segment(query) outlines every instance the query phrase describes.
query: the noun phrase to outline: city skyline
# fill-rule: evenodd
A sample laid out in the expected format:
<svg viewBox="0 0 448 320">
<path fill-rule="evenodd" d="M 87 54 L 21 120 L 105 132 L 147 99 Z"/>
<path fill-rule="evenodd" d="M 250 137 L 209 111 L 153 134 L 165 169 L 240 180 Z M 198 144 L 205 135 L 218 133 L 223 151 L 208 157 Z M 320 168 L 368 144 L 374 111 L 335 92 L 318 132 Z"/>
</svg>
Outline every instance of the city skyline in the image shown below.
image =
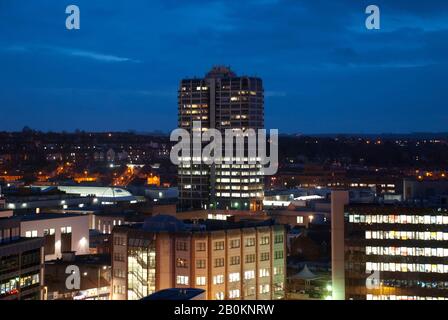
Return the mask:
<svg viewBox="0 0 448 320">
<path fill-rule="evenodd" d="M 436 0 L 429 1 L 422 6 L 404 1 L 374 1 L 381 8 L 381 30 L 367 30 L 364 25 L 368 1 L 340 1 L 330 4 L 326 1 L 248 1 L 236 4 L 210 0 L 205 4 L 195 1 L 134 2 L 132 7 L 118 1 L 98 1 L 94 3 L 79 0 L 74 3 L 81 8 L 81 29 L 68 31 L 65 27 L 65 9 L 68 4 L 45 1 L 21 6 L 20 1 L 3 1 L 0 5 L 0 106 L 4 122 L 1 130 L 18 131 L 25 126 L 44 131 L 107 131 L 168 132 L 176 127 L 177 89 L 180 79 L 193 76 L 202 77 L 213 65 L 228 65 L 239 74 L 259 76 L 264 79 L 265 87 L 266 128 L 278 128 L 281 133 L 396 133 L 445 131 L 447 116 L 444 103 L 448 97 L 442 84 L 447 67 L 447 3 Z"/>
</svg>

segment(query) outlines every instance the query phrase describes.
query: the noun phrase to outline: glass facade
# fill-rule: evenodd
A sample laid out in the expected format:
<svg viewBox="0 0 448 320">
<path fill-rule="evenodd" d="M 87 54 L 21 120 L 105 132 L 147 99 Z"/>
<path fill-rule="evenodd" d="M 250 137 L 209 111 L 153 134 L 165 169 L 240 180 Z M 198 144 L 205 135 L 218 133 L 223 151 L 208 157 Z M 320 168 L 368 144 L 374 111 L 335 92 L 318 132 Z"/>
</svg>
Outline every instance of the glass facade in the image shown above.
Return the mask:
<svg viewBox="0 0 448 320">
<path fill-rule="evenodd" d="M 128 265 L 128 300 L 136 300 L 141 299 L 155 292 L 156 290 L 156 254 L 154 241 L 146 239 L 137 239 L 129 238 L 128 257 L 127 261 Z"/>
</svg>

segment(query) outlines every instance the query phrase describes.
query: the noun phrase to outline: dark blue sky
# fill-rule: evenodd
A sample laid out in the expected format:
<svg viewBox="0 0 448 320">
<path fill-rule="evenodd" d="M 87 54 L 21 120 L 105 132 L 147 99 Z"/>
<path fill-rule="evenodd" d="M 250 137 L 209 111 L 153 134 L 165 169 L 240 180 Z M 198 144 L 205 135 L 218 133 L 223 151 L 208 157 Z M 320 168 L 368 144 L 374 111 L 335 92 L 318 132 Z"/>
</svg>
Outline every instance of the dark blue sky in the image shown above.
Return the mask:
<svg viewBox="0 0 448 320">
<path fill-rule="evenodd" d="M 254 0 L 231 1 L 197 0 L 73 0 L 69 1 L 57 0 L 0 0 L 0 130 L 20 130 L 26 125 L 39 130 L 71 131 L 77 128 L 92 131 L 126 130 L 149 131 L 174 129 L 177 121 L 177 88 L 180 79 L 187 76 L 202 76 L 215 64 L 229 65 L 239 74 L 256 75 L 263 78 L 266 94 L 266 126 L 284 133 L 298 132 L 305 133 L 360 133 L 434 131 L 448 131 L 448 0 L 411 1 L 407 0 Z M 381 7 L 381 31 L 370 31 L 365 28 L 365 7 L 375 3 Z M 81 12 L 81 31 L 65 30 L 65 7 L 70 4 L 79 5 Z"/>
</svg>

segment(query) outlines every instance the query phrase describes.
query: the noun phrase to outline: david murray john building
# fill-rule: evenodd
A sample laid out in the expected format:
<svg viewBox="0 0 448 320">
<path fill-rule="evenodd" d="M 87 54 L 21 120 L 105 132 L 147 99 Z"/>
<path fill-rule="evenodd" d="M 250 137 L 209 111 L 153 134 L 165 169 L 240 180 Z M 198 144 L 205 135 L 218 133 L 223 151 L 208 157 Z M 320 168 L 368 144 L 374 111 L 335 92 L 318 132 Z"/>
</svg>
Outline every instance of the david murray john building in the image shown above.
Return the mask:
<svg viewBox="0 0 448 320">
<path fill-rule="evenodd" d="M 116 226 L 113 232 L 113 263 L 112 300 L 132 300 L 141 299 L 157 291 L 172 288 L 196 288 L 205 290 L 205 298 L 209 300 L 233 299 L 238 300 L 269 299 L 282 299 L 284 295 L 286 264 L 285 231 L 284 226 L 274 225 L 271 221 L 259 222 L 243 222 L 235 223 L 211 220 L 202 221 L 192 224 L 182 222 L 174 217 L 161 215 L 150 218 L 143 224 L 132 226 Z"/>
<path fill-rule="evenodd" d="M 262 80 L 256 77 L 238 76 L 227 67 L 215 67 L 203 78 L 185 79 L 181 81 L 178 96 L 178 127 L 192 132 L 194 120 L 200 122 L 203 131 L 212 128 L 219 130 L 223 133 L 227 129 L 264 129 L 264 94 Z M 264 190 L 263 177 L 260 164 L 225 164 L 217 165 L 193 164 L 191 159 L 184 159 L 178 169 L 178 177 L 180 209 L 195 209 L 208 208 L 250 210 L 255 211 L 261 209 Z"/>
<path fill-rule="evenodd" d="M 338 191 L 332 198 L 337 202 L 332 212 L 333 216 L 332 242 L 333 248 L 333 287 L 340 299 L 395 300 L 419 300 L 448 299 L 448 209 L 412 207 L 404 205 L 354 204 L 344 204 L 345 197 Z"/>
</svg>

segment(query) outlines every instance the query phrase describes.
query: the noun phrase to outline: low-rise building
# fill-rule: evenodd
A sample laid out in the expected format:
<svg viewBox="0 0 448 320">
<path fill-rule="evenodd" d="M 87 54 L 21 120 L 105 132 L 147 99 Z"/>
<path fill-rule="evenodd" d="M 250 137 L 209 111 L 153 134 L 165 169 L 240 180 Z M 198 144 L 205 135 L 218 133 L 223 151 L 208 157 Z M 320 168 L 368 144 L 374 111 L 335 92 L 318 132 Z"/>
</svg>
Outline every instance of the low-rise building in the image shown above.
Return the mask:
<svg viewBox="0 0 448 320">
<path fill-rule="evenodd" d="M 206 299 L 212 300 L 233 299 L 284 299 L 284 292 L 286 263 L 285 228 L 270 221 L 256 222 L 234 222 L 210 220 L 201 221 L 191 224 L 178 220 L 174 217 L 160 215 L 148 219 L 141 225 L 115 227 L 113 233 L 113 299 L 122 300 L 132 300 L 141 299 L 157 291 L 170 288 L 198 288 L 206 291 Z"/>
<path fill-rule="evenodd" d="M 39 237 L 44 239 L 45 257 L 45 261 L 61 258 L 62 252 L 71 251 L 75 251 L 77 255 L 89 254 L 89 217 L 86 215 L 72 214 L 34 214 L 30 215 L 20 216 L 21 236 L 27 238 L 35 238 Z"/>
<path fill-rule="evenodd" d="M 110 255 L 77 255 L 73 252 L 64 252 L 61 259 L 53 260 L 45 263 L 45 283 L 48 300 L 109 300 L 110 296 L 111 270 L 111 262 Z M 67 277 L 71 275 L 73 270 L 73 266 L 77 268 L 75 272 L 79 272 L 79 288 L 68 288 L 66 284 Z"/>
</svg>

